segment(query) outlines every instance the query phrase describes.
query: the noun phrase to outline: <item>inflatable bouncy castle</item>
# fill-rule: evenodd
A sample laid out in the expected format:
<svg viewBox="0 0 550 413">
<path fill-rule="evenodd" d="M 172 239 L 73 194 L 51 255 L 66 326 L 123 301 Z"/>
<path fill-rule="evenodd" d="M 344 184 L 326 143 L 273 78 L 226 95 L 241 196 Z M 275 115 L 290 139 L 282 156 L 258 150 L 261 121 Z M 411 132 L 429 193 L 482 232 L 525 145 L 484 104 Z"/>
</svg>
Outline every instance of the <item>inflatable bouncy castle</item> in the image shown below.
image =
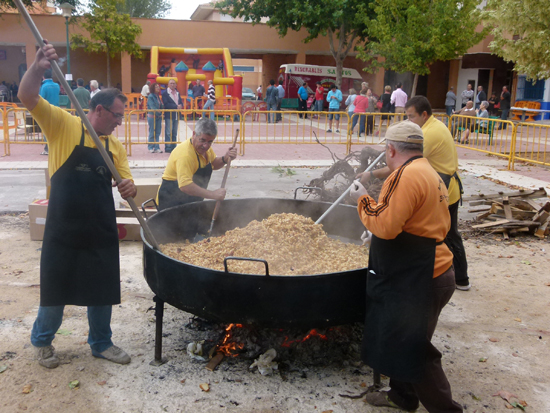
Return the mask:
<svg viewBox="0 0 550 413">
<path fill-rule="evenodd" d="M 242 76 L 233 74 L 233 66 L 229 49 L 225 48 L 181 48 L 152 46 L 151 51 L 151 69 L 147 79 L 152 82 L 156 82 L 162 85 L 167 85 L 172 78 L 177 82 L 177 89 L 182 96 L 188 96 L 187 90 L 190 82 L 200 80 L 207 91 L 208 87 L 207 81 L 212 80 L 215 86 L 217 99 L 229 97 L 236 98 L 241 102 L 242 96 Z"/>
</svg>

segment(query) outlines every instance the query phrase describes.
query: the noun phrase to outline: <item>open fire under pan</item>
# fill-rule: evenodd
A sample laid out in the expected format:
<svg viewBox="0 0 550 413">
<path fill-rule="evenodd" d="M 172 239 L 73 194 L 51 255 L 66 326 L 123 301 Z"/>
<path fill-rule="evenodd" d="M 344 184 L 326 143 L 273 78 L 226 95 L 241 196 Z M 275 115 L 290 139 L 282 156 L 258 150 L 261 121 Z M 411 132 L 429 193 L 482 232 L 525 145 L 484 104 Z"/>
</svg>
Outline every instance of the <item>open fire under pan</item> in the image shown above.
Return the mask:
<svg viewBox="0 0 550 413">
<path fill-rule="evenodd" d="M 145 279 L 156 296 L 156 329 L 155 360 L 160 363 L 162 348 L 162 323 L 164 303 L 208 320 L 227 323 L 255 324 L 267 327 L 299 327 L 308 328 L 333 326 L 364 321 L 366 292 L 366 269 L 314 275 L 279 276 L 269 274 L 269 263 L 264 261 L 265 273 L 259 275 L 243 274 L 231 272 L 231 261 L 240 257 L 226 258 L 224 271 L 213 270 L 178 261 L 154 249 L 145 239 L 142 231 L 144 249 L 143 262 Z M 253 220 L 261 220 L 275 213 L 294 213 L 309 217 L 315 221 L 329 207 L 329 203 L 300 200 L 263 198 L 226 200 L 221 205 L 220 213 L 214 227 L 214 236 L 223 234 L 227 231 L 239 227 L 243 227 Z M 166 209 L 150 217 L 147 222 L 158 243 L 192 241 L 197 234 L 207 234 L 216 201 L 203 201 Z M 323 220 L 323 226 L 328 235 L 352 242 L 358 242 L 364 229 L 355 207 L 339 205 Z"/>
</svg>

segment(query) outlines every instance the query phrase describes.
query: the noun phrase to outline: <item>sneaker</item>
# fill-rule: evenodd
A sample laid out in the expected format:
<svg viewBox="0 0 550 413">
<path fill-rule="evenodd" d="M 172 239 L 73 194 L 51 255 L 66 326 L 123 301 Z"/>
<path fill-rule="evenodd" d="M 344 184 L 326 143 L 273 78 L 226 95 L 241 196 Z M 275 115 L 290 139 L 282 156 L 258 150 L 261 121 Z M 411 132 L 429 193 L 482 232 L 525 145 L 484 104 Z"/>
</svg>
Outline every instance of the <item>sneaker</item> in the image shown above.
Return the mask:
<svg viewBox="0 0 550 413">
<path fill-rule="evenodd" d="M 333 130 L 329 129 L 328 128 L 327 133 L 332 133 L 332 131 Z"/>
<path fill-rule="evenodd" d="M 49 154 L 47 150 L 43 151 L 39 154 L 42 155 L 48 155 Z"/>
<path fill-rule="evenodd" d="M 468 281 L 464 282 L 457 282 L 456 285 L 456 289 L 463 291 L 467 291 L 471 289 L 471 283 Z"/>
<path fill-rule="evenodd" d="M 379 392 L 367 393 L 365 400 L 369 405 L 380 407 L 387 407 L 396 408 L 405 411 L 414 411 L 419 407 L 417 403 L 416 407 L 406 408 L 399 406 L 389 399 L 388 392 L 383 391 Z"/>
<path fill-rule="evenodd" d="M 336 133 L 340 133 L 340 132 L 337 128 Z"/>
<path fill-rule="evenodd" d="M 159 149 L 156 149 L 152 152 L 157 153 L 163 153 L 163 151 Z"/>
<path fill-rule="evenodd" d="M 57 356 L 54 351 L 55 351 L 54 347 L 51 344 L 50 346 L 40 347 L 33 346 L 34 348 L 35 355 L 40 365 L 46 368 L 52 369 L 58 367 L 59 363 L 59 360 Z"/>
<path fill-rule="evenodd" d="M 92 355 L 97 358 L 101 358 L 106 359 L 112 362 L 120 364 L 126 364 L 130 363 L 131 359 L 129 355 L 123 350 L 117 346 L 113 345 L 106 350 L 101 353 L 96 352 L 92 349 Z"/>
<path fill-rule="evenodd" d="M 155 150 L 153 149 L 149 149 L 148 152 L 151 153 L 155 153 Z"/>
</svg>

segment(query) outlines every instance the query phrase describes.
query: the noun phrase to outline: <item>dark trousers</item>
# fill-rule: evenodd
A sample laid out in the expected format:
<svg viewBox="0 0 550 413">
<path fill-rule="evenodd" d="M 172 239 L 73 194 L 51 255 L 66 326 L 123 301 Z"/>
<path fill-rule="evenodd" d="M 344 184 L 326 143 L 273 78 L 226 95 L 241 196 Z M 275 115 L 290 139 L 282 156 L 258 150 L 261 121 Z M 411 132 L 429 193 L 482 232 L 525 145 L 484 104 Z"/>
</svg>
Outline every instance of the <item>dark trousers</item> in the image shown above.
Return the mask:
<svg viewBox="0 0 550 413">
<path fill-rule="evenodd" d="M 299 100 L 299 111 L 307 112 L 307 100 L 303 99 Z M 304 112 L 304 118 L 307 119 L 307 116 Z M 302 118 L 302 114 L 300 114 L 299 117 Z"/>
<path fill-rule="evenodd" d="M 458 213 L 459 201 L 449 206 L 449 210 L 451 221 L 451 227 L 444 241 L 453 254 L 453 264 L 455 272 L 455 279 L 457 284 L 467 285 L 469 281 L 468 272 L 468 266 L 464 247 L 461 235 L 458 229 Z"/>
<path fill-rule="evenodd" d="M 282 99 L 283 98 L 279 98 L 278 100 L 277 107 L 276 111 L 281 111 Z M 275 121 L 278 122 L 282 120 L 282 114 L 277 112 Z"/>
<path fill-rule="evenodd" d="M 443 308 L 449 301 L 455 290 L 455 278 L 452 266 L 449 270 L 433 280 L 434 292 L 433 301 L 429 316 L 427 336 L 429 341 L 425 369 L 422 381 L 415 383 L 409 383 L 390 379 L 390 385 L 391 389 L 388 393 L 390 400 L 407 410 L 414 410 L 420 401 L 423 405 L 429 413 L 446 413 L 463 412 L 463 408 L 452 399 L 451 387 L 442 368 L 441 361 L 442 354 L 430 343 L 437 324 L 438 318 Z"/>
<path fill-rule="evenodd" d="M 366 135 L 372 135 L 374 127 L 374 118 L 376 118 L 372 115 L 368 115 L 366 119 Z"/>
</svg>

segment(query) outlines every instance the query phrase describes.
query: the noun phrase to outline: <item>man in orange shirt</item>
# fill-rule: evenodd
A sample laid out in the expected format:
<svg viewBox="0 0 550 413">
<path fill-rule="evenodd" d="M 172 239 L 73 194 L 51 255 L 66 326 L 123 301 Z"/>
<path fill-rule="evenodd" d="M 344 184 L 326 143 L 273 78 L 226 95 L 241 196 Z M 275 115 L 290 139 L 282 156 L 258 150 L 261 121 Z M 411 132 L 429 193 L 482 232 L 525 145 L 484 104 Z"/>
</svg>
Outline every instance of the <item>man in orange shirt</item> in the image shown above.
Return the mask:
<svg viewBox="0 0 550 413">
<path fill-rule="evenodd" d="M 358 182 L 350 194 L 358 203 L 358 213 L 365 227 L 372 233 L 367 280 L 367 306 L 362 353 L 363 361 L 377 371 L 390 377 L 390 391 L 367 394 L 366 401 L 373 406 L 395 407 L 405 410 L 416 410 L 420 401 L 430 413 L 463 412 L 462 407 L 453 401 L 450 385 L 441 366 L 441 354 L 431 343 L 440 312 L 450 299 L 455 289 L 452 253 L 443 241 L 450 227 L 450 217 L 448 209 L 448 194 L 445 184 L 423 155 L 423 132 L 419 126 L 408 120 L 392 125 L 386 132 L 386 162 L 391 172 L 382 189 L 378 201 L 369 196 L 364 187 Z"/>
</svg>

